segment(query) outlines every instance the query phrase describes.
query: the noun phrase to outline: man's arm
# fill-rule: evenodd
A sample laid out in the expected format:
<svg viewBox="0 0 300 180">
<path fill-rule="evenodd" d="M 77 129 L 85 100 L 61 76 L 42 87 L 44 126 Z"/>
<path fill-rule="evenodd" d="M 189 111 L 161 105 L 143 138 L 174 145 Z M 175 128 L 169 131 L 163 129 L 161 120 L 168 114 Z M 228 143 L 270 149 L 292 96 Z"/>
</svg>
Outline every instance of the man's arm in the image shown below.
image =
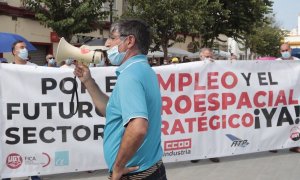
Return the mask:
<svg viewBox="0 0 300 180">
<path fill-rule="evenodd" d="M 106 116 L 106 106 L 108 102 L 109 97 L 100 90 L 100 89 L 93 78 L 92 78 L 88 67 L 84 65 L 80 64 L 76 64 L 76 67 L 74 71 L 74 75 L 76 75 L 84 85 L 88 91 L 96 108 L 100 111 L 102 115 Z"/>
<path fill-rule="evenodd" d="M 106 116 L 106 106 L 108 102 L 109 98 L 109 97 L 100 90 L 99 86 L 98 86 L 93 78 L 90 78 L 89 80 L 83 83 L 88 91 L 91 97 L 93 102 L 96 107 L 101 113 L 104 116 Z"/>
<path fill-rule="evenodd" d="M 127 174 L 129 172 L 137 170 L 140 167 L 131 167 L 127 168 L 125 167 L 127 162 L 131 159 L 143 142 L 148 128 L 148 122 L 146 119 L 142 118 L 135 118 L 130 121 L 127 126 L 125 130 L 119 150 L 114 164 L 113 171 L 112 180 L 119 179 L 123 174 Z"/>
</svg>

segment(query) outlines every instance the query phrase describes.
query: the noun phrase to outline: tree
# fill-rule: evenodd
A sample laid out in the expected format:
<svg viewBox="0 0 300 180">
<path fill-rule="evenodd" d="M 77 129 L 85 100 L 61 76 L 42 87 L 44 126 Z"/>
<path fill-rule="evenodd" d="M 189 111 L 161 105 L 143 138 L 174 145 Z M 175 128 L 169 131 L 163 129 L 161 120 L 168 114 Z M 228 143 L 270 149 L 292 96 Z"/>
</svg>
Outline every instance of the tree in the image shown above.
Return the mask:
<svg viewBox="0 0 300 180">
<path fill-rule="evenodd" d="M 198 29 L 198 32 L 201 36 L 202 41 L 202 46 L 211 47 L 220 34 L 223 34 L 236 40 L 242 39 L 247 35 L 251 34 L 254 27 L 263 23 L 266 21 L 266 14 L 272 13 L 272 1 L 268 0 L 247 0 L 243 1 L 237 0 L 212 0 L 205 2 L 205 9 L 199 7 L 193 10 L 197 11 L 191 14 L 199 14 L 202 16 L 204 21 L 200 22 L 196 22 L 194 26 Z"/>
<path fill-rule="evenodd" d="M 102 4 L 108 0 L 59 0 L 55 1 L 49 0 L 25 0 L 26 8 L 34 12 L 36 17 L 40 22 L 42 24 L 53 29 L 60 37 L 64 37 L 68 41 L 70 41 L 73 35 L 79 33 L 86 33 L 91 32 L 100 27 L 101 25 L 100 21 L 108 17 L 109 11 L 102 11 Z"/>
<path fill-rule="evenodd" d="M 122 17 L 133 17 L 142 19 L 147 22 L 152 29 L 152 34 L 155 47 L 153 47 L 153 50 L 158 50 L 161 46 L 164 53 L 164 58 L 167 59 L 167 48 L 171 46 L 177 42 L 183 42 L 188 34 L 195 31 L 193 24 L 195 20 L 200 21 L 200 16 L 195 15 L 191 15 L 191 9 L 196 6 L 198 7 L 202 7 L 202 0 L 145 0 L 128 0 L 129 6 L 128 10 Z"/>
<path fill-rule="evenodd" d="M 270 22 L 271 23 L 266 23 L 259 27 L 256 27 L 251 35 L 250 35 L 245 39 L 248 41 L 248 45 L 251 51 L 252 52 L 256 53 L 262 56 L 275 56 L 275 57 L 279 56 L 279 48 L 281 44 L 281 42 L 284 38 L 285 33 L 280 28 L 275 25 L 275 21 L 274 20 L 269 18 Z"/>
</svg>

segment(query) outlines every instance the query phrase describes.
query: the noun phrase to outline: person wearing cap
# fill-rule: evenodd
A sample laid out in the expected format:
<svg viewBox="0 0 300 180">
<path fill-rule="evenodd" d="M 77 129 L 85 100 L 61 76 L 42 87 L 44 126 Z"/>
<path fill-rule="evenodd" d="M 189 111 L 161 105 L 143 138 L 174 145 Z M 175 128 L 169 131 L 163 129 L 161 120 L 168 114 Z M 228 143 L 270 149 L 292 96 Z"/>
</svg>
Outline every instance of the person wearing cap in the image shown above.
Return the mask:
<svg viewBox="0 0 300 180">
<path fill-rule="evenodd" d="M 173 57 L 171 61 L 172 64 L 176 64 L 179 63 L 179 59 L 177 57 Z"/>
</svg>

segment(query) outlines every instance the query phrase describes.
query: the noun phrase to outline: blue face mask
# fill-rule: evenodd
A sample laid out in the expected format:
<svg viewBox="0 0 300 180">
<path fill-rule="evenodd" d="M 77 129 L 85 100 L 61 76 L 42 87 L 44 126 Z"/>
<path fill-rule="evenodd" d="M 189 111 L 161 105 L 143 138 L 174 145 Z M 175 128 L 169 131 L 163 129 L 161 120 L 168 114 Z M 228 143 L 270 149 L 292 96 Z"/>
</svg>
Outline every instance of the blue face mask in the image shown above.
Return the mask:
<svg viewBox="0 0 300 180">
<path fill-rule="evenodd" d="M 54 58 L 50 58 L 52 59 L 49 59 L 48 63 L 52 65 L 55 65 L 56 62 Z"/>
<path fill-rule="evenodd" d="M 20 57 L 23 61 L 24 59 L 24 61 L 28 59 L 28 51 L 25 47 L 24 49 L 20 49 L 19 52 L 18 57 Z"/>
<path fill-rule="evenodd" d="M 286 52 L 281 52 L 282 56 L 282 58 L 287 59 L 291 57 L 291 53 L 288 51 L 284 51 Z"/>
<path fill-rule="evenodd" d="M 97 64 L 96 65 L 97 67 L 101 67 L 105 66 L 105 62 L 103 58 L 102 60 L 99 60 L 101 61 Z"/>
<path fill-rule="evenodd" d="M 121 43 L 118 45 L 116 45 L 108 50 L 107 49 L 107 54 L 108 58 L 110 61 L 112 65 L 116 65 L 117 66 L 121 64 L 127 52 L 128 51 L 124 52 L 120 52 L 119 53 L 118 48 Z M 122 44 L 124 42 L 123 40 Z"/>
<path fill-rule="evenodd" d="M 71 59 L 66 59 L 65 62 L 66 65 L 70 66 L 72 64 L 73 60 Z"/>
</svg>

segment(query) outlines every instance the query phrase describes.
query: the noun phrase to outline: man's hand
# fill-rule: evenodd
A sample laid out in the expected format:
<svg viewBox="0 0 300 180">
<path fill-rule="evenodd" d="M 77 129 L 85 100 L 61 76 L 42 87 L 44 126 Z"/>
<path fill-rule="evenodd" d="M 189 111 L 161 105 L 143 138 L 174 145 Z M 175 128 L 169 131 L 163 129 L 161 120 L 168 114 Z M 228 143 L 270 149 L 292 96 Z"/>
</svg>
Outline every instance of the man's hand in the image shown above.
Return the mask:
<svg viewBox="0 0 300 180">
<path fill-rule="evenodd" d="M 136 167 L 124 167 L 123 169 L 119 168 L 116 168 L 116 167 L 113 169 L 112 178 L 111 180 L 120 180 L 123 174 L 128 174 L 130 172 L 135 171 L 139 169 L 139 166 L 134 166 Z"/>
<path fill-rule="evenodd" d="M 89 81 L 90 80 L 92 80 L 91 74 L 89 68 L 85 65 L 84 65 L 81 63 L 76 63 L 76 66 L 74 70 L 74 75 L 78 77 L 83 84 Z"/>
</svg>

